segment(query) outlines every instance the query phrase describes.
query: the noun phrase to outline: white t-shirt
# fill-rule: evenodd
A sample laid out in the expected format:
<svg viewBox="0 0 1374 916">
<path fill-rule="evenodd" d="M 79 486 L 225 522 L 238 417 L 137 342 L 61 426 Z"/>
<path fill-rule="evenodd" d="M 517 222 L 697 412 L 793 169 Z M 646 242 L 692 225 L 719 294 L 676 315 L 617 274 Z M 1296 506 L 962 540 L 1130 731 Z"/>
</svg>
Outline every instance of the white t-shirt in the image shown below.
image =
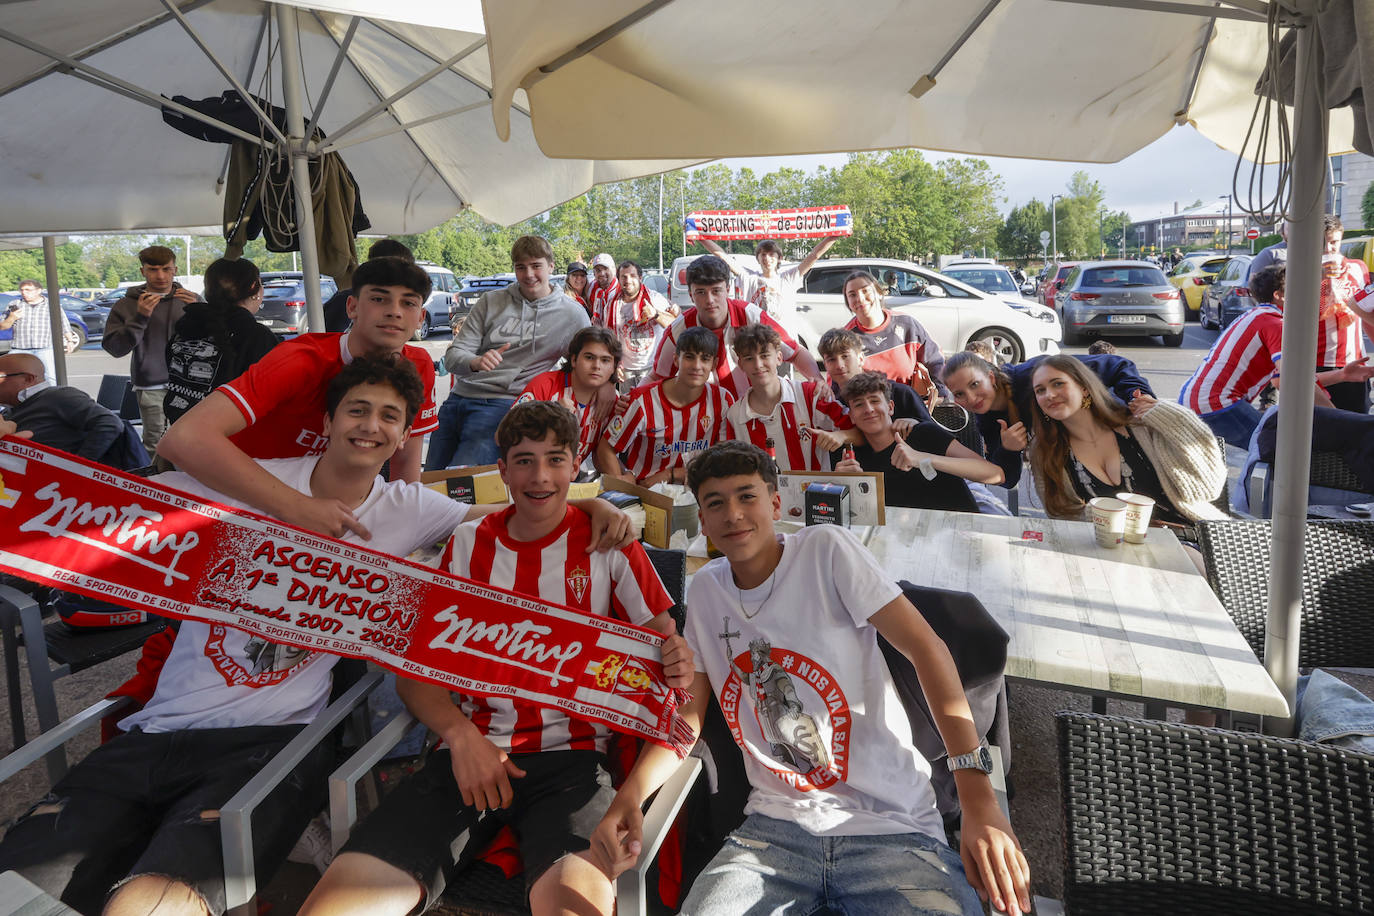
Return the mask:
<svg viewBox="0 0 1374 916">
<path fill-rule="evenodd" d="M 744 276 L 739 279 L 742 298 L 761 307 L 789 332 L 794 338 L 798 335 L 795 295 L 802 285 L 802 276 L 797 265 L 781 268 L 774 277 L 765 277 L 758 271 L 746 269 Z"/>
<path fill-rule="evenodd" d="M 900 590 L 848 528 L 815 525 L 783 538 L 784 555 L 769 582 L 740 594 L 726 558 L 711 561 L 694 576 L 687 597 L 686 638 L 696 654 L 696 669 L 705 671 L 743 755 L 752 790 L 745 811 L 796 823 L 814 835 L 870 835 L 918 832 L 943 840 L 944 833 L 930 781 L 930 765 L 912 745 L 910 726 L 868 618 L 900 594 Z"/>
<path fill-rule="evenodd" d="M 642 373 L 652 366 L 654 353 L 664 329 L 656 320 L 638 321 L 641 305 L 640 297 L 628 302 L 618 295 L 612 300 L 608 300 L 606 306 L 606 324 L 616 334 L 622 345 L 622 354 L 620 366 L 628 372 Z M 668 314 L 672 312 L 671 304 L 661 294 L 646 288 L 648 302 L 658 314 Z"/>
<path fill-rule="evenodd" d="M 183 620 L 152 697 L 144 708 L 118 723 L 125 730 L 138 726 L 148 733 L 190 729 L 310 723 L 327 704 L 335 655 L 276 644 L 230 626 Z M 470 508 L 418 483 L 386 482 L 378 478 L 365 502 L 353 513 L 373 534 L 369 542 L 350 532 L 342 540 L 401 557 L 450 536 Z M 321 455 L 258 461 L 263 468 L 294 489 L 310 494 L 310 477 Z M 182 472 L 170 472 L 152 478 L 155 482 L 235 508 L 250 508 L 220 494 Z"/>
</svg>

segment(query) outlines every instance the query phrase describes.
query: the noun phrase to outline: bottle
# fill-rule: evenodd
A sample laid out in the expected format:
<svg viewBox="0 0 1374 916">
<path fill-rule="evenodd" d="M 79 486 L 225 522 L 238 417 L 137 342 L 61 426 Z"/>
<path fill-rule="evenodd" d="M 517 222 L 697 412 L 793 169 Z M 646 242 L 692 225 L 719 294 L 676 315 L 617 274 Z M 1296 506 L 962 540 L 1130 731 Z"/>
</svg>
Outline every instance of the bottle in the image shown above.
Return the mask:
<svg viewBox="0 0 1374 916">
<path fill-rule="evenodd" d="M 776 458 L 775 444 L 773 439 L 770 437 L 765 439 L 765 450 L 769 458 L 775 473 L 779 471 Z"/>
<path fill-rule="evenodd" d="M 856 460 L 855 453 L 852 444 L 846 444 L 843 453 L 843 460 L 848 461 Z"/>
</svg>

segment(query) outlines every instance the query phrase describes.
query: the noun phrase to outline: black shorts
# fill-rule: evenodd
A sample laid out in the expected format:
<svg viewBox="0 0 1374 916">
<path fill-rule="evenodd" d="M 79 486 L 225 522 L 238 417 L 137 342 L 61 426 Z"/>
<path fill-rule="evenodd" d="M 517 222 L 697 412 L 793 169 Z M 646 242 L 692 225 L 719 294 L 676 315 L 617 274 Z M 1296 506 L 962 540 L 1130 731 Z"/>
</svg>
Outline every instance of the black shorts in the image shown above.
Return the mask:
<svg viewBox="0 0 1374 916">
<path fill-rule="evenodd" d="M 484 815 L 463 802 L 453 774 L 450 752 L 446 749 L 433 753 L 422 770 L 401 782 L 353 834 L 341 851 L 368 854 L 414 876 L 426 893 L 421 911 L 433 905 L 462 870 L 469 866 L 503 825 L 511 825 L 517 837 L 524 865 L 526 891 L 562 856 L 588 850 L 592 833 L 603 817 L 615 795 L 604 754 L 596 751 L 558 751 L 510 756 L 527 775 L 511 781 L 515 797 L 510 807 Z"/>
<path fill-rule="evenodd" d="M 128 876 L 162 875 L 194 887 L 213 915 L 224 912 L 223 858 L 218 810 L 302 729 L 301 725 L 182 730 L 163 733 L 128 732 L 95 749 L 9 830 L 0 846 L 0 871 L 15 869 L 39 887 L 80 912 L 100 912 L 110 890 Z M 334 755 L 332 741 L 318 745 L 254 812 L 253 825 L 255 870 L 261 886 L 284 860 L 311 817 L 323 807 Z"/>
</svg>

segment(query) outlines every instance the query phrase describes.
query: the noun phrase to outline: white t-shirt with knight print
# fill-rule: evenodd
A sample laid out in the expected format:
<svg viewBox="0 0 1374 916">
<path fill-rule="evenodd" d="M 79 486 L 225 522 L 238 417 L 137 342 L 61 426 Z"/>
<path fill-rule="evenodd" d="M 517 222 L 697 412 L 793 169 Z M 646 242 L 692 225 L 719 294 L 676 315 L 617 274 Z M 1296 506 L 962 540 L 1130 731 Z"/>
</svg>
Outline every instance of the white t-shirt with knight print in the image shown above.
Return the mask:
<svg viewBox="0 0 1374 916">
<path fill-rule="evenodd" d="M 313 721 L 327 703 L 336 655 L 274 643 L 225 624 L 183 620 L 148 705 L 119 723 L 121 729 L 138 727 L 147 732 L 164 732 L 192 728 L 219 728 L 264 725 L 304 724 Z M 369 495 L 353 514 L 373 535 L 367 542 L 350 531 L 341 540 L 400 557 L 449 537 L 470 508 L 418 483 L 386 482 L 378 476 Z M 310 494 L 310 478 L 321 455 L 258 461 L 259 465 L 292 488 Z M 178 471 L 150 478 L 157 483 L 234 508 L 249 509 Z"/>
<path fill-rule="evenodd" d="M 871 835 L 920 832 L 944 841 L 944 832 L 930 780 L 930 765 L 912 744 L 909 720 L 894 687 L 869 618 L 900 594 L 900 589 L 849 529 L 823 524 L 781 537 L 785 552 L 771 579 L 757 588 L 739 591 L 726 558 L 714 559 L 694 575 L 687 597 L 686 638 L 695 653 L 697 671 L 705 672 L 743 756 L 752 789 L 745 811 L 792 822 L 815 835 Z"/>
</svg>

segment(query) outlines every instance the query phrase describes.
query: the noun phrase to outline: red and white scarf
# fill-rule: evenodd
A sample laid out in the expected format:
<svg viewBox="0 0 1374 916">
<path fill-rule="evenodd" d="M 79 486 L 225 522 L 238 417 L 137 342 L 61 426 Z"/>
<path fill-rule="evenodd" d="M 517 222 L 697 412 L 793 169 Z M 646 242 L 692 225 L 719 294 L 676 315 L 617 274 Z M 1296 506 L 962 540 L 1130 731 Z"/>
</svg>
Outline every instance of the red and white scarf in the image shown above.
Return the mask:
<svg viewBox="0 0 1374 916">
<path fill-rule="evenodd" d="M 398 673 L 469 694 L 517 696 L 686 753 L 694 737 L 677 710 L 688 694 L 665 683 L 656 632 L 522 596 L 297 528 L 272 519 L 210 503 L 25 440 L 0 438 L 0 570 L 59 588 L 165 616 L 228 624 L 274 642 L 371 660 Z"/>
</svg>

